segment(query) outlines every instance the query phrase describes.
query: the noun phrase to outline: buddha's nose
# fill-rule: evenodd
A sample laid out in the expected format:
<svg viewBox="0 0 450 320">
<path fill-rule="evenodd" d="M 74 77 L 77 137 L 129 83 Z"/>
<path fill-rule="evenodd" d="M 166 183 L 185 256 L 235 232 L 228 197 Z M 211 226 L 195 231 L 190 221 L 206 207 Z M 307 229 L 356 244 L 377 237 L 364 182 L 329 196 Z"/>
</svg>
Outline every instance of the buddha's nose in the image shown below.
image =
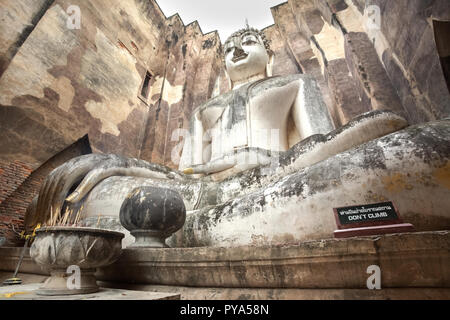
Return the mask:
<svg viewBox="0 0 450 320">
<path fill-rule="evenodd" d="M 241 43 L 235 43 L 235 46 L 233 54 L 234 57 L 237 57 L 245 53 L 240 44 Z"/>
</svg>

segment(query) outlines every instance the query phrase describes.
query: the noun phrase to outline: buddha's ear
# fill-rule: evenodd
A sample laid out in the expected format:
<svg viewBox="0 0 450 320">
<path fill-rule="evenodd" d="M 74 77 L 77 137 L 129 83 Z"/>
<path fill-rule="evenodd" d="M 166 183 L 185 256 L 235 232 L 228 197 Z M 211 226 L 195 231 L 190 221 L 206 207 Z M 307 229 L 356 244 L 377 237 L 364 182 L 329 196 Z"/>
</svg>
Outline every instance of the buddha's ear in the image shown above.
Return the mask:
<svg viewBox="0 0 450 320">
<path fill-rule="evenodd" d="M 224 65 L 223 69 L 225 73 L 225 77 L 227 82 L 228 82 L 228 87 L 230 90 L 233 89 L 233 80 L 232 82 L 229 74 L 228 73 L 226 65 L 225 67 Z"/>
<path fill-rule="evenodd" d="M 269 60 L 266 66 L 266 75 L 267 77 L 271 77 L 272 75 L 274 59 L 274 54 L 275 53 L 271 52 L 269 54 Z"/>
<path fill-rule="evenodd" d="M 233 83 L 227 71 L 226 67 L 224 67 L 225 78 L 227 79 L 228 83 L 228 87 L 230 90 L 233 89 Z"/>
</svg>

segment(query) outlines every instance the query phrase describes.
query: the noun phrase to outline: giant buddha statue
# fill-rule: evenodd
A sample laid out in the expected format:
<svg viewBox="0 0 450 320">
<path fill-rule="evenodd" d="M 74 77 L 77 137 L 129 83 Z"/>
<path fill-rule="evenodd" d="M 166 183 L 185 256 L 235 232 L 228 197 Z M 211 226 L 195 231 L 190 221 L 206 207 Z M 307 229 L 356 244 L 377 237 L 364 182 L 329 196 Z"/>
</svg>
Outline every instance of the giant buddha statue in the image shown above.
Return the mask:
<svg viewBox="0 0 450 320">
<path fill-rule="evenodd" d="M 450 132 L 448 120 L 408 127 L 407 121 L 395 113 L 377 110 L 360 115 L 341 128 L 335 129 L 316 83 L 312 77 L 302 74 L 272 77 L 271 72 L 274 56 L 264 35 L 256 29 L 247 27 L 233 34 L 224 44 L 224 59 L 232 90 L 211 99 L 196 109 L 191 116 L 189 137 L 185 139 L 179 171 L 141 160 L 112 154 L 92 154 L 74 158 L 52 171 L 42 185 L 36 207 L 29 211 L 33 223 L 47 221 L 51 212 L 83 210 L 85 225 L 99 223 L 104 228 L 119 229 L 119 210 L 126 196 L 135 188 L 141 186 L 155 186 L 175 189 L 182 195 L 188 213 L 184 227 L 170 239 L 171 246 L 233 246 L 237 245 L 283 243 L 332 237 L 336 226 L 332 208 L 387 200 L 394 201 L 404 220 L 413 223 L 418 230 L 432 230 L 450 224 L 449 169 L 449 142 Z M 130 243 L 132 239 L 129 234 L 126 238 Z"/>
</svg>

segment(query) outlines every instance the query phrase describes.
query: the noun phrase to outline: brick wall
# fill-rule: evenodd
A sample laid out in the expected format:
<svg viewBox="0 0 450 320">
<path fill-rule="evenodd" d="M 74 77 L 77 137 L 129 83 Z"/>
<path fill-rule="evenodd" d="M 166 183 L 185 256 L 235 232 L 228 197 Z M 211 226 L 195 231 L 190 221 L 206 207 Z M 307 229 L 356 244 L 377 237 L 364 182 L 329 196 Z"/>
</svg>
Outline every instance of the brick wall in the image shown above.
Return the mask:
<svg viewBox="0 0 450 320">
<path fill-rule="evenodd" d="M 0 194 L 0 204 L 6 199 L 7 199 L 10 194 L 30 175 L 32 171 L 31 167 L 24 163 L 20 161 L 15 161 L 10 163 L 0 162 L 0 187 L 1 185 Z"/>
<path fill-rule="evenodd" d="M 80 155 L 92 153 L 87 135 L 85 136 L 47 161 L 37 169 L 32 172 L 31 168 L 26 164 L 19 161 L 15 161 L 10 163 L 0 163 L 0 237 L 6 237 L 6 246 L 19 246 L 23 245 L 23 241 L 14 233 L 13 228 L 18 232 L 24 230 L 25 213 L 29 205 L 35 196 L 38 195 L 41 184 L 45 178 L 53 169 L 72 158 Z"/>
<path fill-rule="evenodd" d="M 13 233 L 11 225 L 14 225 L 15 229 L 20 229 L 22 226 L 24 217 L 23 213 L 27 206 L 27 200 L 24 193 L 15 194 L 18 187 L 30 176 L 32 169 L 26 164 L 19 161 L 16 161 L 9 163 L 1 162 L 0 164 L 0 237 L 5 237 L 8 239 L 15 237 Z M 15 207 L 9 206 L 13 203 L 7 200 L 14 194 L 13 198 L 16 198 Z"/>
</svg>

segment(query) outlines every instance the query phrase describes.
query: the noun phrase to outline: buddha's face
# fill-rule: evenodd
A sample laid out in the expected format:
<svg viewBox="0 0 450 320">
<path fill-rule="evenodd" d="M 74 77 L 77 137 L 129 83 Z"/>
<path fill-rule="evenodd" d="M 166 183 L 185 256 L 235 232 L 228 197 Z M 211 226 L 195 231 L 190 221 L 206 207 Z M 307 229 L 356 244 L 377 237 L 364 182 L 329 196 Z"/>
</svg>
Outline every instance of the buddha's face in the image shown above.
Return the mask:
<svg viewBox="0 0 450 320">
<path fill-rule="evenodd" d="M 228 74 L 233 82 L 246 79 L 248 78 L 265 72 L 269 60 L 269 56 L 262 40 L 260 36 L 252 32 L 245 32 L 240 36 L 231 38 L 224 46 L 225 58 L 225 62 Z"/>
</svg>

